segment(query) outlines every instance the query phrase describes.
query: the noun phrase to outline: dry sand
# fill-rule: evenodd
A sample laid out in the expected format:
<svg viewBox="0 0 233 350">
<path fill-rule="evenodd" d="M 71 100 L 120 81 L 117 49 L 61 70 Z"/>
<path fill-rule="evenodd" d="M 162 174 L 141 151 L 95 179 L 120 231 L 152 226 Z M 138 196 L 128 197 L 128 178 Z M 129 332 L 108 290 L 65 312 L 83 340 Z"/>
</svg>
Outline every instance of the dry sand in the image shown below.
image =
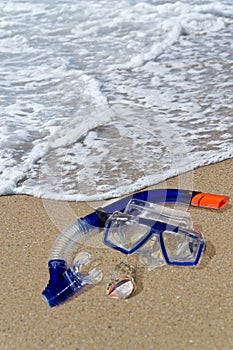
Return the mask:
<svg viewBox="0 0 233 350">
<path fill-rule="evenodd" d="M 167 266 L 150 272 L 140 266 L 138 270 L 138 289 L 136 294 L 128 300 L 114 300 L 107 297 L 105 293 L 106 284 L 117 263 L 125 259 L 121 254 L 107 248 L 103 249 L 84 246 L 79 248 L 90 252 L 100 264 L 104 272 L 104 279 L 100 284 L 87 290 L 70 301 L 51 310 L 40 296 L 48 281 L 47 263 L 51 247 L 58 234 L 58 230 L 45 210 L 43 200 L 27 196 L 6 196 L 0 198 L 1 208 L 0 216 L 1 222 L 1 320 L 0 350 L 54 349 L 81 350 L 124 349 L 193 350 L 233 350 L 233 223 L 232 219 L 233 209 L 231 205 L 220 211 L 197 208 L 190 208 L 195 227 L 202 230 L 207 240 L 207 248 L 200 265 L 196 267 L 175 267 Z M 194 178 L 193 190 L 229 195 L 233 196 L 232 174 L 233 170 L 233 158 L 217 164 L 198 169 L 193 172 Z M 92 209 L 90 204 L 80 203 L 70 203 L 66 205 L 77 215 L 85 215 Z M 176 187 L 178 179 L 174 178 L 166 182 L 166 187 Z M 60 211 L 63 204 L 48 200 Z M 163 183 L 156 187 L 164 187 Z"/>
</svg>

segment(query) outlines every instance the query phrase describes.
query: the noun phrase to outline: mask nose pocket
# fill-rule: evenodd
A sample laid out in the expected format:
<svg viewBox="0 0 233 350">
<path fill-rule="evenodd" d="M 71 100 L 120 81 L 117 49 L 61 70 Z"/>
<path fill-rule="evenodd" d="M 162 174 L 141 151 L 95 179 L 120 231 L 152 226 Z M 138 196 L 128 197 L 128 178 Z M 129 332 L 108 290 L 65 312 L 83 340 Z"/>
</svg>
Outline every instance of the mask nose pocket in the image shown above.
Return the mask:
<svg viewBox="0 0 233 350">
<path fill-rule="evenodd" d="M 160 239 L 159 235 L 154 235 L 136 252 L 139 256 L 140 261 L 142 264 L 147 266 L 148 270 L 151 270 L 155 268 L 160 267 L 166 264 L 166 262 L 164 258 L 164 256 L 161 250 Z"/>
</svg>

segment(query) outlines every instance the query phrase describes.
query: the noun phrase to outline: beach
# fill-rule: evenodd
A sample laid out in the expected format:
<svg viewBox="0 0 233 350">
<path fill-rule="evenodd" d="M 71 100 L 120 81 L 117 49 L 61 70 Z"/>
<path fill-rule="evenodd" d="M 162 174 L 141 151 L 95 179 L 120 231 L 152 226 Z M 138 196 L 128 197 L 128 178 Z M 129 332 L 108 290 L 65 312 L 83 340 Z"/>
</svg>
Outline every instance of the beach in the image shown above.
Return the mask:
<svg viewBox="0 0 233 350">
<path fill-rule="evenodd" d="M 206 239 L 206 249 L 200 264 L 195 267 L 183 267 L 167 266 L 149 271 L 142 266 L 138 266 L 136 278 L 137 289 L 134 295 L 126 300 L 117 300 L 109 298 L 106 294 L 106 286 L 116 264 L 127 259 L 120 253 L 110 249 L 83 245 L 78 249 L 90 252 L 97 261 L 104 273 L 104 278 L 99 284 L 87 289 L 68 302 L 51 309 L 46 304 L 41 295 L 49 279 L 47 265 L 51 248 L 59 232 L 46 210 L 42 199 L 24 195 L 0 196 L 1 210 L 0 214 L 1 248 L 1 325 L 0 344 L 2 350 L 50 349 L 85 350 L 119 349 L 174 350 L 229 350 L 233 349 L 233 254 L 233 209 L 231 204 L 221 210 L 198 208 L 189 208 L 195 227 L 202 231 Z M 232 174 L 233 170 L 233 158 L 215 164 L 199 168 L 193 171 L 193 190 L 233 196 Z M 71 202 L 67 204 L 77 216 L 84 216 L 92 210 L 90 203 L 81 203 Z M 178 177 L 166 181 L 166 188 L 177 188 Z M 154 187 L 161 188 L 165 186 L 163 182 Z M 133 263 L 138 260 L 132 256 Z M 61 204 L 54 202 L 55 207 Z"/>
</svg>

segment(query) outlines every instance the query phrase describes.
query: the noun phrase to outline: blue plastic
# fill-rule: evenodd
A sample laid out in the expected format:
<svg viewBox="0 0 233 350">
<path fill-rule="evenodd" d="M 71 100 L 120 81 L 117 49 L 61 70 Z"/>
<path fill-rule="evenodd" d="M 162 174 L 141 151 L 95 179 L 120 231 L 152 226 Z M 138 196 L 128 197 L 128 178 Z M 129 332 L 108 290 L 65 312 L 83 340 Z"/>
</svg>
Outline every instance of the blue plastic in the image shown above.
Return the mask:
<svg viewBox="0 0 233 350">
<path fill-rule="evenodd" d="M 67 269 L 66 262 L 61 260 L 51 260 L 48 264 L 50 275 L 50 280 L 47 286 L 43 292 L 42 295 L 50 307 L 56 306 L 62 303 L 71 297 L 82 289 L 83 285 L 82 280 L 69 269 Z"/>
</svg>

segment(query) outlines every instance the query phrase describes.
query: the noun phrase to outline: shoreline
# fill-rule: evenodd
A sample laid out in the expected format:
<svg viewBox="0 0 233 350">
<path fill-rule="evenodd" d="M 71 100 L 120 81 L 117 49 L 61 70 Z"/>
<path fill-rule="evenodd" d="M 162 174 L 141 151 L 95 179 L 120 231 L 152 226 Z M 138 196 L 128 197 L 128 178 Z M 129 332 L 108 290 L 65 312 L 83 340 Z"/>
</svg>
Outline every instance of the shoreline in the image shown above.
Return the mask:
<svg viewBox="0 0 233 350">
<path fill-rule="evenodd" d="M 115 349 L 129 349 L 190 350 L 194 349 L 205 350 L 213 349 L 222 350 L 231 350 L 233 346 L 233 289 L 232 256 L 233 245 L 232 234 L 232 225 L 233 209 L 231 204 L 221 211 L 199 208 L 190 208 L 195 228 L 200 229 L 206 237 L 207 245 L 202 262 L 196 267 L 174 267 L 168 266 L 150 271 L 139 265 L 137 279 L 138 289 L 134 296 L 127 300 L 114 300 L 107 297 L 105 293 L 106 285 L 114 270 L 116 264 L 125 259 L 121 253 L 101 247 L 101 243 L 89 242 L 77 248 L 86 251 L 90 251 L 94 260 L 104 272 L 104 279 L 100 284 L 88 289 L 70 301 L 51 310 L 42 299 L 41 293 L 48 282 L 47 263 L 52 245 L 58 234 L 61 226 L 65 227 L 72 217 L 82 216 L 92 211 L 96 203 L 81 203 L 75 202 L 63 203 L 50 200 L 44 200 L 24 195 L 0 196 L 1 209 L 2 273 L 1 283 L 2 307 L 1 333 L 0 338 L 1 349 L 37 349 L 100 350 L 108 348 Z M 218 163 L 202 167 L 184 175 L 184 185 L 186 176 L 193 175 L 193 190 L 228 195 L 233 199 L 233 185 L 232 180 L 233 158 Z M 152 187 L 177 187 L 180 181 L 179 176 Z"/>
</svg>

